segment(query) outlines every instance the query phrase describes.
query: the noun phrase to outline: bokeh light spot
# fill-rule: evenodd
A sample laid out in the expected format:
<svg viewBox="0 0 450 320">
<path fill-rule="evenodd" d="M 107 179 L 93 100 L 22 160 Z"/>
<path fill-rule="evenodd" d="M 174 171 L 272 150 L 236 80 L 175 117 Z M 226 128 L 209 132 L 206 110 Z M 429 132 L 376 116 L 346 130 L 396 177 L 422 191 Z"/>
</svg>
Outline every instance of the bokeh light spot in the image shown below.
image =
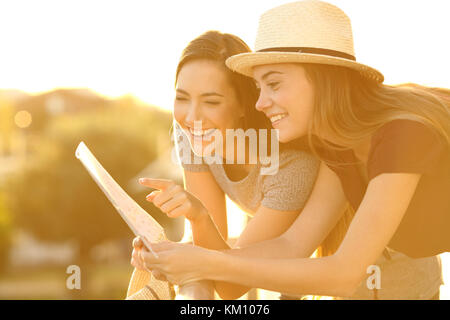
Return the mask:
<svg viewBox="0 0 450 320">
<path fill-rule="evenodd" d="M 14 119 L 16 125 L 20 128 L 26 128 L 30 126 L 32 122 L 32 118 L 31 114 L 28 111 L 22 110 L 18 112 L 17 112 Z"/>
</svg>

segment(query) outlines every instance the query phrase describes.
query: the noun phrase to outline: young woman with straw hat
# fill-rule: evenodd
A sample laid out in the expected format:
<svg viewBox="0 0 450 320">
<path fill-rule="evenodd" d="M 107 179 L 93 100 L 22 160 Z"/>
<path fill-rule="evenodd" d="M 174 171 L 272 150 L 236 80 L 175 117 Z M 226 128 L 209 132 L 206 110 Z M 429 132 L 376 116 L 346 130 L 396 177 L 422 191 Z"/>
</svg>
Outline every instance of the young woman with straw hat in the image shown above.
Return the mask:
<svg viewBox="0 0 450 320">
<path fill-rule="evenodd" d="M 350 20 L 341 10 L 332 5 L 319 1 L 302 1 L 281 6 L 268 11 L 261 17 L 256 43 L 256 52 L 237 55 L 227 60 L 227 65 L 234 71 L 253 77 L 262 91 L 255 107 L 271 118 L 273 127 L 279 129 L 280 142 L 304 140 L 322 161 L 314 189 L 301 214 L 287 231 L 278 237 L 255 245 L 251 249 L 259 248 L 267 254 L 257 258 L 168 242 L 154 245 L 153 249 L 159 253 L 159 259 L 145 253 L 144 258 L 147 266 L 164 274 L 173 282 L 182 283 L 195 279 L 211 279 L 296 294 L 312 294 L 332 296 L 351 296 L 367 275 L 367 271 L 386 248 L 403 255 L 418 259 L 449 251 L 450 201 L 448 193 L 450 189 L 450 94 L 448 90 L 427 88 L 416 85 L 389 86 L 383 84 L 383 75 L 375 69 L 357 62 L 354 53 Z M 355 215 L 337 251 L 332 255 L 316 259 L 299 258 L 303 233 L 308 232 L 318 237 L 328 234 L 341 214 L 342 207 L 348 200 L 355 210 Z"/>
</svg>

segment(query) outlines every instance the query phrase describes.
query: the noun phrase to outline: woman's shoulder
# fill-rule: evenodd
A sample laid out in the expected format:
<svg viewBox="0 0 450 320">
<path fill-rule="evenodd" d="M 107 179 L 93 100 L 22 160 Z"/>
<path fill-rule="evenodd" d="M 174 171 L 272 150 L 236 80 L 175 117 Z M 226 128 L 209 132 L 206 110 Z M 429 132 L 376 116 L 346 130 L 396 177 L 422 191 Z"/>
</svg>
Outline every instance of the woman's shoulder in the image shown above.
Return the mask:
<svg viewBox="0 0 450 320">
<path fill-rule="evenodd" d="M 438 131 L 434 129 L 430 126 L 418 120 L 410 119 L 395 119 L 388 122 L 383 125 L 377 130 L 373 136 L 372 141 L 374 142 L 378 142 L 384 139 L 390 139 L 388 140 L 396 139 L 400 140 L 405 139 L 409 141 L 413 138 L 418 137 L 422 139 L 442 139 L 438 133 Z"/>
<path fill-rule="evenodd" d="M 318 170 L 320 164 L 320 160 L 311 153 L 306 151 L 292 148 L 293 149 L 283 149 L 279 150 L 278 155 L 274 156 L 272 153 L 272 163 L 270 163 L 270 166 L 275 167 L 274 160 L 276 163 L 277 169 L 275 174 L 270 174 L 271 179 L 277 179 L 288 176 L 295 177 L 303 174 L 306 172 L 308 172 L 316 174 Z"/>
<path fill-rule="evenodd" d="M 287 166 L 292 165 L 295 163 L 303 163 L 309 165 L 313 165 L 315 166 L 319 161 L 317 157 L 316 157 L 311 153 L 307 151 L 299 149 L 291 148 L 287 148 L 289 149 L 281 149 L 279 152 L 279 161 L 280 167 L 283 166 Z"/>
<path fill-rule="evenodd" d="M 264 207 L 280 210 L 292 211 L 299 210 L 303 208 L 313 188 L 319 169 L 320 161 L 310 153 L 302 150 L 290 149 L 286 149 L 279 152 L 279 164 L 277 172 L 274 174 L 264 175 L 261 180 L 262 186 L 263 199 L 261 203 Z"/>
<path fill-rule="evenodd" d="M 416 120 L 402 119 L 397 119 L 389 122 L 384 125 L 376 132 L 372 138 L 372 142 L 368 160 L 368 166 L 369 176 L 374 177 L 381 173 L 389 172 L 393 173 L 398 172 L 425 173 L 433 170 L 449 152 L 449 145 L 439 133 L 430 126 Z"/>
<path fill-rule="evenodd" d="M 430 125 L 424 123 L 417 120 L 409 119 L 395 119 L 386 123 L 375 132 L 372 138 L 372 149 L 382 146 L 386 146 L 388 148 L 394 148 L 400 150 L 404 148 L 413 148 L 417 150 L 421 148 L 446 148 L 448 145 L 443 136 L 435 129 Z"/>
</svg>

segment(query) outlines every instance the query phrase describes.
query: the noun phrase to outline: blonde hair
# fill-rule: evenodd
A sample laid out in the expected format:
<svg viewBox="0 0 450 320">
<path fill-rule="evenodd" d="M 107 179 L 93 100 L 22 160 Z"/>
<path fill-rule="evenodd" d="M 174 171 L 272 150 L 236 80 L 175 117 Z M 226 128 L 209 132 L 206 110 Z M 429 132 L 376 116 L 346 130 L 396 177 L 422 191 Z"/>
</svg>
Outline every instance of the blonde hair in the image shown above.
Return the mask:
<svg viewBox="0 0 450 320">
<path fill-rule="evenodd" d="M 305 71 L 314 88 L 315 96 L 313 118 L 309 125 L 308 136 L 313 151 L 318 144 L 330 149 L 351 149 L 360 143 L 370 138 L 377 130 L 390 121 L 397 119 L 404 119 L 415 120 L 428 126 L 448 144 L 450 144 L 450 90 L 439 88 L 429 88 L 414 84 L 404 84 L 396 86 L 385 85 L 364 78 L 356 71 L 344 67 L 315 64 L 304 64 Z M 329 141 L 323 138 L 323 134 L 327 137 Z M 313 141 L 313 135 L 317 142 Z"/>
<path fill-rule="evenodd" d="M 356 71 L 344 67 L 314 64 L 304 64 L 305 71 L 314 88 L 314 111 L 308 130 L 308 139 L 310 147 L 314 154 L 328 164 L 339 165 L 327 159 L 323 159 L 317 150 L 317 146 L 332 151 L 351 149 L 360 143 L 369 140 L 377 130 L 390 121 L 398 119 L 406 119 L 413 120 L 423 123 L 433 130 L 445 144 L 450 145 L 450 90 L 441 88 L 430 88 L 411 83 L 394 86 L 384 85 L 364 78 Z M 319 248 L 318 255 L 323 256 L 333 254 L 337 249 L 346 233 L 355 212 L 349 204 L 338 223 Z"/>
</svg>

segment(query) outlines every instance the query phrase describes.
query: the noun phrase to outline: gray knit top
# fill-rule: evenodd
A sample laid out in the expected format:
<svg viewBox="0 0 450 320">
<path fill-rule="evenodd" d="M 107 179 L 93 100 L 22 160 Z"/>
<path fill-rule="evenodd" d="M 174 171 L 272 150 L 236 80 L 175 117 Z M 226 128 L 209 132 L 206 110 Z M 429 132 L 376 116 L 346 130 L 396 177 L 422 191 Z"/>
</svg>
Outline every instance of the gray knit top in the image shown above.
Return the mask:
<svg viewBox="0 0 450 320">
<path fill-rule="evenodd" d="M 276 210 L 285 211 L 294 211 L 303 209 L 314 185 L 318 172 L 320 161 L 305 151 L 287 149 L 289 150 L 280 150 L 278 170 L 274 175 L 262 175 L 261 172 L 262 165 L 258 163 L 254 165 L 246 177 L 238 181 L 233 181 L 229 179 L 222 164 L 191 164 L 203 161 L 199 157 L 191 153 L 191 160 L 190 164 L 184 163 L 179 156 L 180 163 L 186 171 L 201 172 L 205 172 L 210 171 L 213 176 L 220 187 L 228 197 L 249 214 L 253 215 L 260 206 Z M 177 140 L 179 144 L 186 140 L 177 135 Z M 197 161 L 194 162 L 195 157 Z"/>
</svg>

